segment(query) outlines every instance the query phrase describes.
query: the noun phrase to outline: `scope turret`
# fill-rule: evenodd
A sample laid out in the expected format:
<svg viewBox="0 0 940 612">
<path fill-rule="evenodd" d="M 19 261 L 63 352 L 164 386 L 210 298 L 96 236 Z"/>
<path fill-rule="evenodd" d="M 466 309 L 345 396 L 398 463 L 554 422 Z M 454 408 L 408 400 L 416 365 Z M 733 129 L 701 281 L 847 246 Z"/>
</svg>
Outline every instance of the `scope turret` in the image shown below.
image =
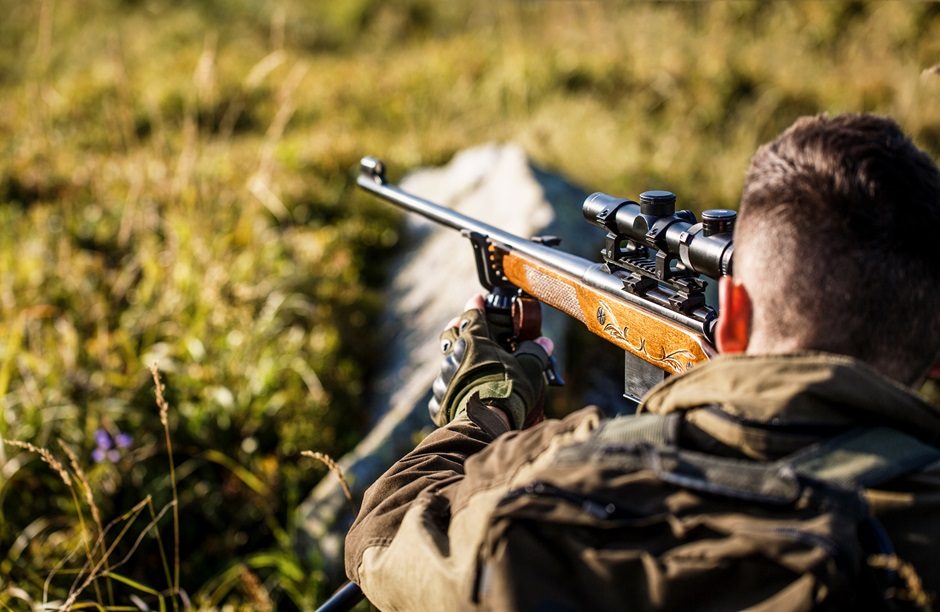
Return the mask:
<svg viewBox="0 0 940 612">
<path fill-rule="evenodd" d="M 723 209 L 713 209 L 702 212 L 703 231 L 705 236 L 711 236 L 717 234 L 733 232 L 734 225 L 736 220 L 736 212 L 731 210 Z"/>
<path fill-rule="evenodd" d="M 668 191 L 654 190 L 640 194 L 640 210 L 643 215 L 659 217 L 671 215 L 675 212 L 676 195 Z"/>
</svg>

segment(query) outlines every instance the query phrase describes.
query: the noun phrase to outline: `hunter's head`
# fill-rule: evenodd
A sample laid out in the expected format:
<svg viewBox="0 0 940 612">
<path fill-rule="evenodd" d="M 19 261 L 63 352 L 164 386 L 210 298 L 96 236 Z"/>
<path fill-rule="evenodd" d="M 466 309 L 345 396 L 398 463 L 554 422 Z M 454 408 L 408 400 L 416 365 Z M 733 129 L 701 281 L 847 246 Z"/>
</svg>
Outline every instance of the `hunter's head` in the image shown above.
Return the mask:
<svg viewBox="0 0 940 612">
<path fill-rule="evenodd" d="M 937 358 L 940 347 L 940 171 L 927 154 L 917 148 L 891 119 L 869 115 L 804 117 L 754 154 L 745 182 L 735 236 L 735 275 L 723 281 L 719 347 L 724 352 L 775 353 L 811 350 L 831 352 L 859 358 L 900 382 L 912 383 L 924 375 Z"/>
</svg>

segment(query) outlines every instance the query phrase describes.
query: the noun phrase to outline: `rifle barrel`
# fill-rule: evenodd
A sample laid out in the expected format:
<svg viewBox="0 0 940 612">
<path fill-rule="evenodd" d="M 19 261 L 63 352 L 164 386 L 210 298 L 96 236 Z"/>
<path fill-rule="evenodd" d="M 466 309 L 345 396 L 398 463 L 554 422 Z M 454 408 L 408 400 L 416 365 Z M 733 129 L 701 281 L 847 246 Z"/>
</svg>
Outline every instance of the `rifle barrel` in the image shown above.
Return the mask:
<svg viewBox="0 0 940 612">
<path fill-rule="evenodd" d="M 482 234 L 499 247 L 507 251 L 519 251 L 550 264 L 579 279 L 595 262 L 539 244 L 504 231 L 496 227 L 457 212 L 405 191 L 394 185 L 386 183 L 383 175 L 371 173 L 365 160 L 374 158 L 364 158 L 357 184 L 362 188 L 390 202 L 403 209 L 420 215 L 434 222 L 458 231 L 468 231 Z M 375 160 L 382 169 L 381 162 Z"/>
<path fill-rule="evenodd" d="M 697 333 L 705 333 L 704 324 L 696 319 L 645 300 L 624 290 L 622 282 L 602 264 L 523 238 L 410 193 L 386 181 L 384 163 L 378 159 L 370 156 L 362 158 L 357 183 L 359 187 L 405 210 L 422 216 L 436 223 L 458 231 L 475 232 L 484 236 L 499 249 L 508 252 L 516 251 L 557 270 L 599 291 L 606 293 L 613 299 L 631 303 L 637 307 L 680 324 Z"/>
</svg>

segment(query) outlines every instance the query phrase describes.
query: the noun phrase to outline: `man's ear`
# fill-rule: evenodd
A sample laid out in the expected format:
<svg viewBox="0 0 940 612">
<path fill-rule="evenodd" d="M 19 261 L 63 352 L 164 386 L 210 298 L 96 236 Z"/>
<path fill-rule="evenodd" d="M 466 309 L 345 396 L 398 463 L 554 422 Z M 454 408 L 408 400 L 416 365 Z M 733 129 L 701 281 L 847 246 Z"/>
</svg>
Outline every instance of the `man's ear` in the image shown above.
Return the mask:
<svg viewBox="0 0 940 612">
<path fill-rule="evenodd" d="M 748 346 L 751 330 L 752 306 L 751 299 L 743 284 L 737 283 L 729 276 L 722 276 L 719 280 L 719 317 L 715 333 L 717 346 L 719 353 L 727 354 L 744 353 Z"/>
</svg>

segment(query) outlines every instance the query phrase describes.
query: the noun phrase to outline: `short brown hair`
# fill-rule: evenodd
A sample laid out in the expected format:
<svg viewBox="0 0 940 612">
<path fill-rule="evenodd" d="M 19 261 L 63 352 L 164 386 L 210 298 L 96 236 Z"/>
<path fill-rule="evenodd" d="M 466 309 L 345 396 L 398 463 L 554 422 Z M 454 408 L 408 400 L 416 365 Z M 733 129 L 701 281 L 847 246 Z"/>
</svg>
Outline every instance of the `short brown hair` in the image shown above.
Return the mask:
<svg viewBox="0 0 940 612">
<path fill-rule="evenodd" d="M 915 146 L 892 119 L 865 114 L 803 117 L 775 140 L 759 148 L 752 160 L 743 192 L 735 241 L 735 275 L 746 285 L 755 306 L 751 338 L 760 338 L 758 350 L 819 350 L 853 356 L 904 382 L 912 382 L 930 366 L 940 350 L 940 172 L 929 156 Z"/>
</svg>

